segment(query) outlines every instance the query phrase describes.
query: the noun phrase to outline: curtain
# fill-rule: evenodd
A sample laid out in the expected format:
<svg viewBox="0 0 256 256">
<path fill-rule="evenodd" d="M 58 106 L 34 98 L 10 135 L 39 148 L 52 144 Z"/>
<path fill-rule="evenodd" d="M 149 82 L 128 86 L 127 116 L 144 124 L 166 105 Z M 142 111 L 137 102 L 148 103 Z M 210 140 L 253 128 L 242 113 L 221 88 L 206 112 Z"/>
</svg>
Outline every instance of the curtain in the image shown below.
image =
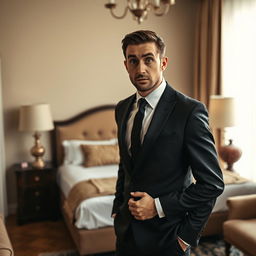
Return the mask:
<svg viewBox="0 0 256 256">
<path fill-rule="evenodd" d="M 200 2 L 199 13 L 197 23 L 195 58 L 194 87 L 194 97 L 204 103 L 209 108 L 209 99 L 211 95 L 221 94 L 221 20 L 222 0 L 201 0 Z M 217 149 L 221 144 L 221 134 L 220 130 L 214 130 L 213 133 L 215 140 Z"/>
<path fill-rule="evenodd" d="M 6 189 L 6 178 L 5 171 L 6 173 L 5 164 L 5 159 L 4 140 L 4 134 L 3 121 L 2 102 L 2 86 L 1 81 L 2 83 L 1 76 L 1 59 L 0 62 L 0 213 L 4 215 L 5 217 L 7 214 L 7 208 Z"/>
<path fill-rule="evenodd" d="M 256 78 L 255 74 L 256 46 L 256 0 L 223 0 L 222 43 L 222 82 L 224 94 L 234 96 L 236 100 L 236 114 L 237 124 L 235 128 L 229 129 L 226 133 L 226 139 L 232 138 L 235 144 L 241 148 L 243 153 L 241 158 L 234 166 L 235 170 L 245 177 L 256 180 L 256 138 L 255 134 L 256 128 Z"/>
<path fill-rule="evenodd" d="M 220 47 L 221 43 L 221 6 L 222 0 L 201 0 L 199 13 L 197 25 L 196 46 L 195 53 L 195 63 L 194 86 L 194 97 L 199 100 L 203 102 L 208 108 L 209 104 L 209 96 L 213 94 L 220 94 L 221 90 L 220 85 L 220 55 L 221 51 Z"/>
</svg>

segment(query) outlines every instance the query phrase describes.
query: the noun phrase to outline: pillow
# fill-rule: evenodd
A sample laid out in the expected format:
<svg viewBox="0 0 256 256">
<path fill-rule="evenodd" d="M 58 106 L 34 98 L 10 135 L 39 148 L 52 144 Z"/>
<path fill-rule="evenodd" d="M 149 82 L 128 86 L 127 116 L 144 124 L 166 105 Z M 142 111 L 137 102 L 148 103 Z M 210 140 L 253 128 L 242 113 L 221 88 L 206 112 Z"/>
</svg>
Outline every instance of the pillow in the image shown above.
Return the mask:
<svg viewBox="0 0 256 256">
<path fill-rule="evenodd" d="M 80 145 L 112 145 L 117 144 L 117 138 L 112 138 L 114 139 L 106 140 L 64 140 L 62 144 L 64 148 L 64 159 L 63 163 L 66 164 L 70 164 L 79 165 L 84 163 L 84 155 L 81 150 Z"/>
<path fill-rule="evenodd" d="M 119 149 L 117 144 L 113 145 L 81 145 L 82 151 L 83 151 L 85 160 L 84 165 L 86 167 L 98 166 L 114 164 L 118 164 L 120 159 L 119 158 Z"/>
</svg>

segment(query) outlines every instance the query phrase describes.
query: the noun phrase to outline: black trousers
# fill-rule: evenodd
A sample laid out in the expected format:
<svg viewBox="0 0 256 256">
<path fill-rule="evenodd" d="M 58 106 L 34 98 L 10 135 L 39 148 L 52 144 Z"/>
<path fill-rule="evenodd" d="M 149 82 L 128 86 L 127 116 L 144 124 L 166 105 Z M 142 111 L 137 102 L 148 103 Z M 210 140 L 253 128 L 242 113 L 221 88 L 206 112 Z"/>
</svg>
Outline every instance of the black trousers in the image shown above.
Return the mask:
<svg viewBox="0 0 256 256">
<path fill-rule="evenodd" d="M 152 253 L 146 254 L 141 252 L 139 248 L 138 248 L 134 239 L 133 233 L 131 228 L 129 228 L 124 239 L 125 240 L 120 241 L 117 237 L 116 244 L 116 256 L 159 256 L 157 255 L 166 256 L 190 256 L 190 248 L 188 248 L 185 253 L 181 248 L 178 243 L 178 241 L 174 241 L 172 247 L 165 249 L 162 253 L 162 251 L 156 254 L 150 254 Z"/>
</svg>

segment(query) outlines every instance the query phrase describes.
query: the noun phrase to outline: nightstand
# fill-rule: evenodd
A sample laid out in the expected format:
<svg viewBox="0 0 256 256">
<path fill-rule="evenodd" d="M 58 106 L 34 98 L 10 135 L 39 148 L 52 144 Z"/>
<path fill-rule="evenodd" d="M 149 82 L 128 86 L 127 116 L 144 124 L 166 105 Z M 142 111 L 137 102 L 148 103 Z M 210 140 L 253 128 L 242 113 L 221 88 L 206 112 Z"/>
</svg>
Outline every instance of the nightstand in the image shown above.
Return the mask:
<svg viewBox="0 0 256 256">
<path fill-rule="evenodd" d="M 25 168 L 21 168 L 20 164 L 16 164 L 12 167 L 16 174 L 17 184 L 17 199 L 18 203 L 17 220 L 18 225 L 33 221 L 50 220 L 48 219 L 56 220 L 59 215 L 59 200 L 58 191 L 56 181 L 56 168 L 54 168 L 52 164 L 48 162 L 43 169 L 35 169 L 29 163 L 29 166 Z"/>
</svg>

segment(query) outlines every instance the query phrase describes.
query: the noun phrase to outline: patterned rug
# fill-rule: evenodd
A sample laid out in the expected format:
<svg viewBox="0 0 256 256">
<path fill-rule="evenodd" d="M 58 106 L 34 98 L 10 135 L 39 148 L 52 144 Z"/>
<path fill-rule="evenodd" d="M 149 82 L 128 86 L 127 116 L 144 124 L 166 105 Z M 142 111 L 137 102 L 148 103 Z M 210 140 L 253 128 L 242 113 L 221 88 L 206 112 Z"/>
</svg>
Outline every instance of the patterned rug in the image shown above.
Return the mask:
<svg viewBox="0 0 256 256">
<path fill-rule="evenodd" d="M 224 241 L 222 240 L 214 240 L 208 239 L 208 240 L 200 242 L 199 246 L 191 251 L 191 256 L 225 256 L 225 248 Z M 78 252 L 72 251 L 64 251 L 62 252 L 42 253 L 41 253 L 37 256 L 79 256 Z M 230 256 L 244 256 L 244 254 L 240 252 L 240 251 L 233 247 L 231 247 L 231 251 Z M 114 251 L 113 253 L 108 253 L 96 254 L 93 256 L 115 256 L 115 255 Z"/>
</svg>

